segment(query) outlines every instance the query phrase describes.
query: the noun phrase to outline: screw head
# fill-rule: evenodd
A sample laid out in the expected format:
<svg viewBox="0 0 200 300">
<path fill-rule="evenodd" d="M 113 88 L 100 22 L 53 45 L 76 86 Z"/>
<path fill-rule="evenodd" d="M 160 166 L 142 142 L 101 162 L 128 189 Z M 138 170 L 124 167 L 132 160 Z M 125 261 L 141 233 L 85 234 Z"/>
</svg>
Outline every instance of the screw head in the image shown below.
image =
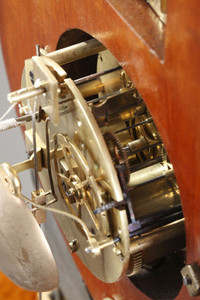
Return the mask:
<svg viewBox="0 0 200 300">
<path fill-rule="evenodd" d="M 183 284 L 186 286 L 192 284 L 192 280 L 188 274 L 187 274 L 182 277 L 183 279 Z"/>
<path fill-rule="evenodd" d="M 70 249 L 72 253 L 76 252 L 78 250 L 79 244 L 77 239 L 73 239 L 75 240 L 72 240 L 69 244 Z"/>
</svg>

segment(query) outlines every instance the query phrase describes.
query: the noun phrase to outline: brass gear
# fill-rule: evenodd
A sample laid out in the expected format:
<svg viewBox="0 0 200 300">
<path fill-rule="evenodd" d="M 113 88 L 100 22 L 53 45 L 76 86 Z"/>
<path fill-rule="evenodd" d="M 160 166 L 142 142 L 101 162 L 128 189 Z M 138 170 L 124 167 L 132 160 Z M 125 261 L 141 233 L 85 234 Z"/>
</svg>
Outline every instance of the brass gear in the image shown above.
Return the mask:
<svg viewBox="0 0 200 300">
<path fill-rule="evenodd" d="M 119 139 L 114 133 L 110 132 L 106 132 L 103 136 L 108 148 L 110 154 L 114 165 L 120 164 L 124 164 L 126 167 L 125 173 L 124 173 L 126 181 L 127 182 L 129 181 L 130 177 L 130 169 L 128 161 L 128 157 L 127 154 L 123 148 Z"/>
<path fill-rule="evenodd" d="M 137 273 L 141 270 L 142 266 L 142 252 L 139 251 L 139 252 L 132 254 L 130 257 L 129 265 L 128 270 L 126 274 L 126 275 L 130 277 L 131 276 Z"/>
</svg>

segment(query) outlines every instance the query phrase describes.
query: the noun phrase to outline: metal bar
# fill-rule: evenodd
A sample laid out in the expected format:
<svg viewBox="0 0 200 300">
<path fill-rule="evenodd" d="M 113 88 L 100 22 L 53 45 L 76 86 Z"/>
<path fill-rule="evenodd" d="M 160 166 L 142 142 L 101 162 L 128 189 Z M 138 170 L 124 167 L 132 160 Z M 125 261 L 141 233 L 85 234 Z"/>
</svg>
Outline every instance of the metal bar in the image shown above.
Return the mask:
<svg viewBox="0 0 200 300">
<path fill-rule="evenodd" d="M 36 124 L 35 115 L 35 111 L 34 111 L 32 116 L 32 120 L 33 136 L 33 143 L 34 159 L 34 166 L 35 182 L 36 193 L 38 196 L 39 192 L 39 185 L 38 170 L 37 153 L 36 135 Z M 35 109 L 35 105 L 34 103 L 34 107 Z"/>
<path fill-rule="evenodd" d="M 131 89 L 124 89 L 116 91 L 112 93 L 107 94 L 103 96 L 93 99 L 89 101 L 87 101 L 87 104 L 91 104 L 97 102 L 108 98 L 109 99 L 115 97 L 119 95 L 122 95 L 131 91 L 135 89 L 133 88 L 129 88 Z"/>
<path fill-rule="evenodd" d="M 159 228 L 153 232 L 145 236 L 140 237 L 133 240 L 130 245 L 130 253 L 137 253 L 138 251 L 142 251 L 151 246 L 156 239 L 156 244 L 157 244 L 174 237 L 177 235 L 184 234 L 185 230 L 184 229 L 184 218 L 182 218 L 167 225 L 167 226 Z"/>
<path fill-rule="evenodd" d="M 34 168 L 34 164 L 33 160 L 29 160 L 31 159 L 15 164 L 14 166 L 13 164 L 13 167 L 17 173 L 19 173 L 26 170 L 33 168 Z"/>
<path fill-rule="evenodd" d="M 144 219 L 140 220 L 142 226 L 146 226 L 157 222 L 158 220 L 163 218 L 164 217 L 171 215 L 175 213 L 180 212 L 182 211 L 182 207 L 180 203 L 179 205 L 177 205 L 173 207 L 171 207 L 166 210 L 158 212 L 153 215 L 151 215 Z"/>
<path fill-rule="evenodd" d="M 115 73 L 114 75 L 113 73 L 112 79 L 109 79 L 104 82 L 103 83 L 99 77 L 98 77 L 88 81 L 82 83 L 78 85 L 78 87 L 83 96 L 84 97 L 86 98 L 87 97 L 101 93 L 108 86 L 112 86 L 116 84 L 120 86 L 121 82 L 119 75 Z"/>
<path fill-rule="evenodd" d="M 17 122 L 28 122 L 32 120 L 32 114 L 26 114 L 26 115 L 18 117 L 16 119 Z M 37 120 L 39 113 L 40 112 L 37 112 L 35 114 Z"/>
<path fill-rule="evenodd" d="M 138 171 L 145 168 L 161 162 L 163 162 L 163 157 L 159 156 L 161 157 L 154 158 L 156 159 L 152 159 L 142 162 L 138 163 L 130 167 L 131 173 L 134 172 Z"/>
<path fill-rule="evenodd" d="M 134 152 L 142 151 L 139 149 L 144 148 L 145 148 L 149 146 L 149 142 L 148 139 L 147 139 L 142 136 L 140 139 L 132 140 L 134 141 L 129 142 L 125 148 L 123 149 L 126 150 L 128 152 L 130 152 L 131 154 Z"/>
<path fill-rule="evenodd" d="M 148 118 L 147 120 L 140 122 L 131 126 L 127 126 L 127 127 L 120 130 L 114 132 L 115 134 L 128 130 L 139 126 L 145 124 L 152 122 L 153 122 L 153 119 L 152 118 Z"/>
<path fill-rule="evenodd" d="M 106 49 L 101 43 L 94 39 L 91 39 L 84 42 L 79 43 L 65 48 L 49 53 L 45 56 L 53 60 L 60 65 L 62 65 L 81 59 L 98 53 L 105 50 Z"/>
<path fill-rule="evenodd" d="M 132 173 L 131 172 L 130 179 L 128 184 L 128 188 L 134 188 L 148 183 L 153 181 L 170 175 L 173 174 L 173 169 L 169 169 L 167 163 L 161 164 L 163 163 L 159 163 L 154 165 Z"/>
<path fill-rule="evenodd" d="M 129 151 L 132 153 L 130 154 L 135 154 L 142 151 L 150 149 L 163 144 L 163 142 L 161 141 L 158 142 L 153 144 L 151 144 L 145 147 L 138 149 L 134 151 Z"/>
<path fill-rule="evenodd" d="M 149 226 L 144 226 L 137 230 L 130 232 L 130 238 L 136 236 L 149 232 L 155 229 L 168 224 L 172 222 L 176 221 L 183 218 L 183 213 L 184 212 L 180 211 L 173 214 L 166 216 L 161 219 L 160 219 L 156 222 L 152 224 L 147 225 Z"/>
<path fill-rule="evenodd" d="M 47 166 L 49 178 L 51 189 L 53 195 L 56 199 L 55 192 L 53 181 L 51 169 L 50 156 L 50 146 L 49 135 L 49 131 L 48 124 L 50 120 L 50 118 L 48 117 L 45 122 L 45 128 L 46 132 L 45 130 L 46 138 L 46 145 L 47 161 Z"/>
<path fill-rule="evenodd" d="M 14 92 L 8 94 L 7 98 L 10 103 L 17 103 L 31 98 L 36 97 L 44 93 L 45 92 L 45 88 L 40 88 L 30 87 L 26 87 L 28 88 L 21 89 Z"/>
<path fill-rule="evenodd" d="M 99 93 L 103 92 L 104 88 L 104 84 L 99 80 L 101 79 L 94 79 L 94 80 L 80 84 L 78 87 L 78 88 L 82 94 L 84 98 L 86 98 L 90 96 L 95 95 Z"/>
<path fill-rule="evenodd" d="M 81 78 L 74 80 L 74 82 L 76 85 L 83 84 L 83 83 L 91 81 L 103 75 L 105 75 L 116 71 L 122 69 L 122 67 L 120 66 L 116 66 L 118 67 L 113 68 L 100 72 L 95 73 Z"/>
<path fill-rule="evenodd" d="M 44 207 L 47 207 L 55 203 L 56 201 L 57 203 L 57 199 L 54 199 L 50 201 L 45 204 Z M 41 210 L 38 208 L 33 208 L 31 211 L 32 213 L 38 210 Z M 51 193 L 52 193 L 52 192 L 51 191 Z"/>
<path fill-rule="evenodd" d="M 36 55 L 39 56 L 40 56 L 40 44 L 37 44 L 36 47 Z"/>
</svg>

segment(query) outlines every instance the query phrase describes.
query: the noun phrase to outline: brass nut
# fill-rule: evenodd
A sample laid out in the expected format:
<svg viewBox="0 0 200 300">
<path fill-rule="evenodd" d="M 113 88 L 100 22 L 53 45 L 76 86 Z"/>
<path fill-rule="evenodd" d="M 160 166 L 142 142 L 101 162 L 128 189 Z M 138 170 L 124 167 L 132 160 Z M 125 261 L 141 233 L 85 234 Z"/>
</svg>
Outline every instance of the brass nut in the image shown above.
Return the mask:
<svg viewBox="0 0 200 300">
<path fill-rule="evenodd" d="M 187 288 L 189 293 L 192 297 L 200 295 L 200 268 L 196 263 L 192 263 L 194 264 L 186 265 L 181 271 L 182 276 L 183 280 L 183 284 L 188 287 Z"/>
</svg>

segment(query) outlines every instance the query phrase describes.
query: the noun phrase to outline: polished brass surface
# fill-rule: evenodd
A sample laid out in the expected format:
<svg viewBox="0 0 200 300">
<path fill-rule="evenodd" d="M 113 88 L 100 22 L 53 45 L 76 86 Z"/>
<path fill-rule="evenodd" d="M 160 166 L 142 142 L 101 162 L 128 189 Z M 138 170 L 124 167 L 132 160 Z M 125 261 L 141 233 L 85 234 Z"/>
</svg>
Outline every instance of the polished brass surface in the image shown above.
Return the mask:
<svg viewBox="0 0 200 300">
<path fill-rule="evenodd" d="M 32 168 L 33 170 L 34 166 L 34 155 L 32 154 L 30 158 L 31 159 L 29 159 L 25 161 L 23 161 L 14 165 L 13 166 L 13 167 L 17 173 L 20 173 L 21 172 Z M 38 171 L 41 171 L 42 169 L 42 163 L 41 150 L 42 149 L 38 150 L 36 154 L 38 165 Z"/>
<path fill-rule="evenodd" d="M 132 276 L 137 273 L 141 270 L 143 261 L 142 260 L 142 253 L 140 250 L 139 252 L 131 254 L 129 262 L 129 264 L 126 274 L 128 276 Z"/>
<path fill-rule="evenodd" d="M 59 216 L 58 220 L 61 225 L 64 232 L 69 240 L 77 239 L 80 245 L 77 253 L 96 276 L 108 282 L 115 281 L 124 274 L 128 262 L 129 254 L 129 238 L 126 213 L 124 210 L 120 211 L 116 210 L 113 212 L 112 221 L 107 219 L 106 213 L 99 216 L 93 216 L 92 212 L 95 207 L 103 204 L 108 196 L 116 201 L 120 201 L 123 199 L 120 186 L 104 140 L 88 107 L 79 91 L 70 79 L 65 80 L 73 100 L 68 102 L 68 113 L 60 118 L 60 125 L 55 129 L 50 122 L 49 136 L 55 147 L 54 166 L 52 164 L 54 186 L 56 195 L 59 200 L 55 205 L 55 207 L 63 210 L 67 210 L 74 215 L 80 217 L 86 224 L 91 234 L 85 236 L 81 227 L 70 220 Z M 46 153 L 44 127 L 44 122 L 36 124 L 37 130 L 37 145 L 41 146 L 43 152 Z M 40 172 L 40 177 L 45 191 L 50 189 L 45 169 Z M 32 145 L 32 139 L 31 124 L 27 124 L 26 139 L 28 148 L 31 149 Z M 120 241 L 117 246 L 120 249 L 121 255 L 116 254 L 114 242 L 110 237 L 111 232 L 120 237 Z M 69 200 L 63 189 L 63 182 L 67 184 L 72 193 L 75 193 L 75 200 Z M 114 275 L 109 271 L 117 264 L 117 271 Z M 58 149 L 62 148 L 63 154 L 57 157 Z M 111 266 L 106 271 L 103 270 L 105 263 Z M 93 262 L 92 256 L 97 255 L 95 259 L 96 265 Z M 112 260 L 107 261 L 105 257 L 109 258 L 111 254 Z M 69 179 L 66 175 L 69 170 L 70 170 Z M 110 228 L 111 224 L 116 224 L 116 226 Z M 73 173 L 78 168 L 78 174 Z M 67 135 L 64 128 L 68 128 Z M 67 154 L 71 153 L 68 160 Z M 66 174 L 59 173 L 63 170 Z M 85 249 L 90 253 L 86 254 Z M 81 194 L 83 198 L 79 199 Z M 96 239 L 96 248 L 94 245 Z M 46 165 L 45 161 L 42 165 Z"/>
<path fill-rule="evenodd" d="M 95 40 L 91 40 L 52 53 L 26 60 L 22 81 L 22 91 L 10 94 L 9 99 L 15 101 L 23 100 L 21 110 L 26 126 L 25 136 L 27 152 L 31 154 L 30 160 L 14 165 L 14 171 L 20 172 L 29 168 L 35 168 L 37 162 L 35 176 L 39 175 L 43 189 L 36 189 L 32 194 L 32 200 L 25 198 L 34 206 L 33 213 L 40 216 L 41 209 L 53 211 L 60 226 L 69 243 L 72 252 L 76 252 L 83 262 L 96 277 L 106 282 L 115 282 L 126 274 L 130 276 L 139 271 L 143 264 L 184 247 L 184 222 L 181 209 L 179 190 L 174 176 L 173 167 L 168 158 L 164 145 L 151 116 L 144 102 L 136 88 L 111 53 Z M 77 84 L 69 78 L 60 65 L 73 61 L 98 52 L 97 67 L 97 73 L 76 80 Z M 34 75 L 34 83 L 30 77 L 31 71 Z M 44 222 L 43 214 L 39 221 Z M 27 96 L 32 97 L 28 102 Z"/>
<path fill-rule="evenodd" d="M 175 185 L 172 179 L 163 178 L 156 181 L 151 182 L 143 186 L 141 186 L 131 190 L 130 193 L 135 214 L 138 219 L 144 218 L 150 215 L 153 215 L 162 211 L 164 211 L 170 208 L 175 207 L 180 204 L 180 199 L 179 190 L 176 184 Z"/>
<path fill-rule="evenodd" d="M 150 166 L 141 170 L 131 173 L 129 183 L 128 181 L 128 186 L 130 189 L 135 188 L 141 185 L 144 185 L 148 183 L 164 177 L 168 177 L 172 175 L 173 175 L 173 170 L 171 164 L 168 164 L 166 161 L 165 163 L 161 163 L 155 164 L 152 166 Z"/>
<path fill-rule="evenodd" d="M 131 254 L 142 252 L 142 257 L 143 263 L 146 263 L 152 261 L 176 250 L 178 245 L 180 248 L 184 248 L 185 242 L 183 237 L 184 235 L 184 220 L 180 218 L 180 220 L 173 222 L 169 224 L 146 234 L 140 237 L 137 237 L 131 240 L 130 249 Z"/>
</svg>

